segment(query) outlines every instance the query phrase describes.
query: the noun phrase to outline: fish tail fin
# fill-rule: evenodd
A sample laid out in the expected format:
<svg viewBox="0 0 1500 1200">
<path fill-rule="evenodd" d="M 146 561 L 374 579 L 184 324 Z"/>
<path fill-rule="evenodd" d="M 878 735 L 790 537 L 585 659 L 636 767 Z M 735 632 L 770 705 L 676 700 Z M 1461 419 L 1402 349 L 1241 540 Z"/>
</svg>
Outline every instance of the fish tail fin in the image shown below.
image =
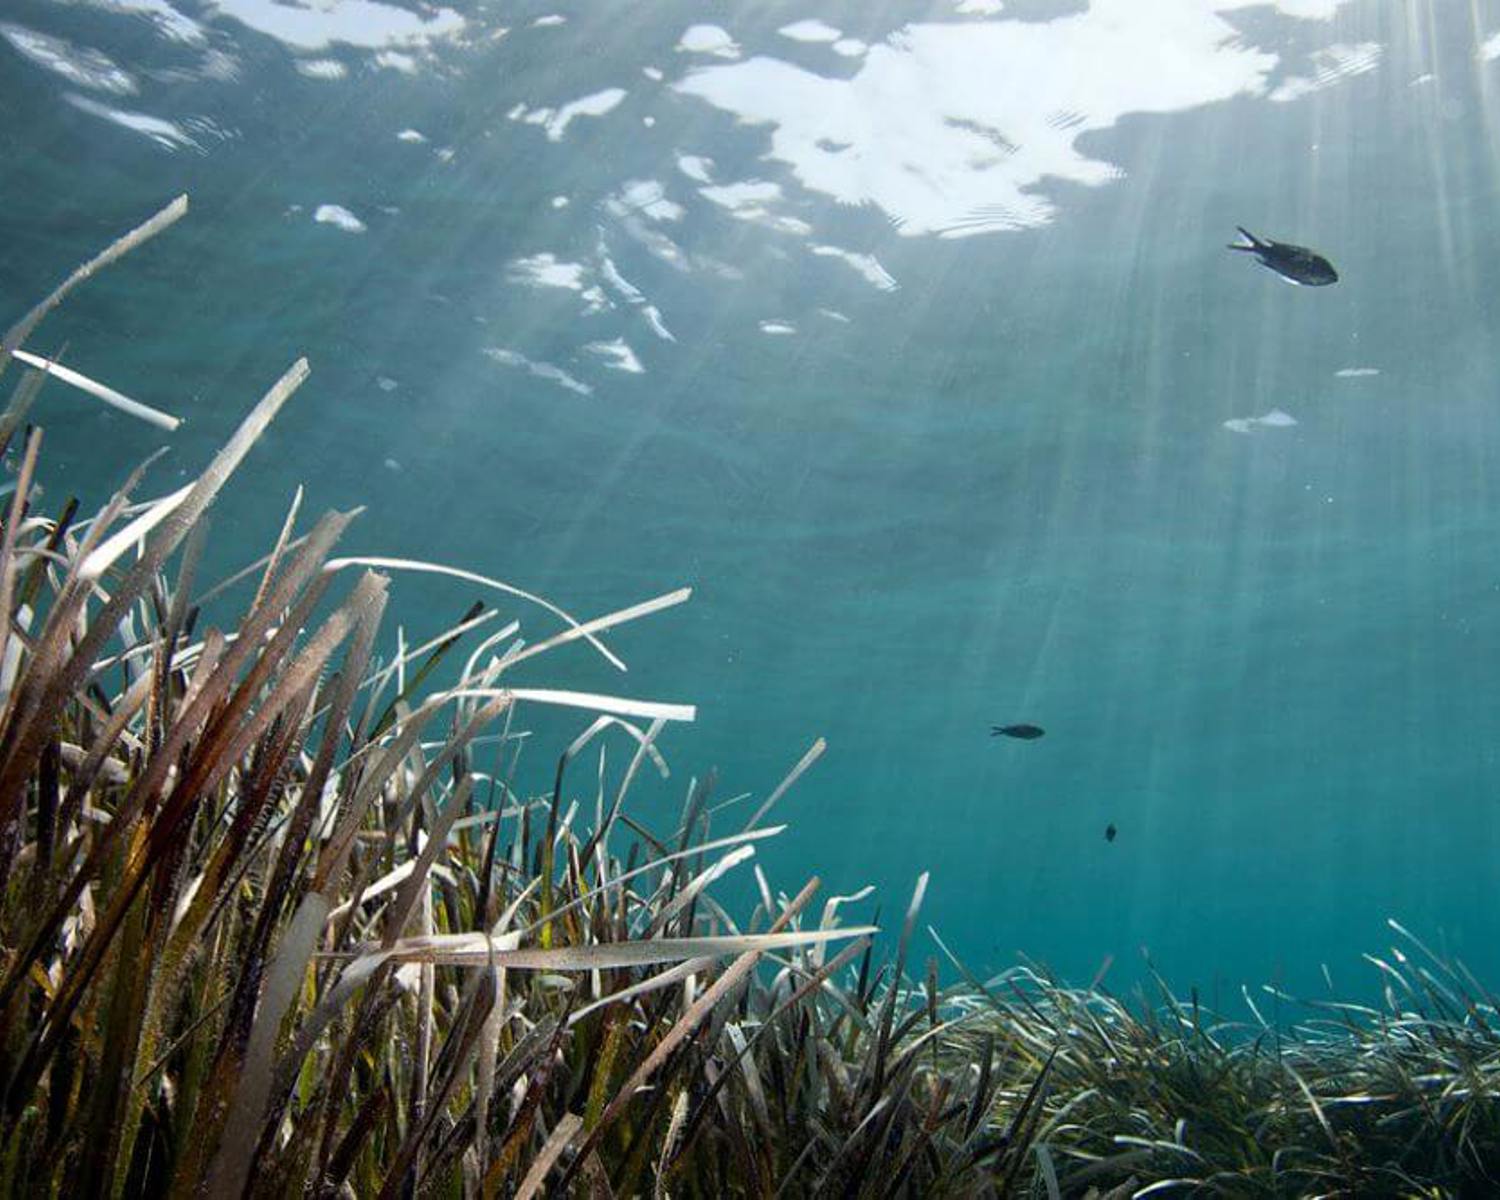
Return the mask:
<svg viewBox="0 0 1500 1200">
<path fill-rule="evenodd" d="M 1265 243 L 1243 227 L 1236 226 L 1237 231 L 1247 241 L 1228 244 L 1227 248 L 1240 251 L 1257 251 L 1263 248 Z"/>
</svg>

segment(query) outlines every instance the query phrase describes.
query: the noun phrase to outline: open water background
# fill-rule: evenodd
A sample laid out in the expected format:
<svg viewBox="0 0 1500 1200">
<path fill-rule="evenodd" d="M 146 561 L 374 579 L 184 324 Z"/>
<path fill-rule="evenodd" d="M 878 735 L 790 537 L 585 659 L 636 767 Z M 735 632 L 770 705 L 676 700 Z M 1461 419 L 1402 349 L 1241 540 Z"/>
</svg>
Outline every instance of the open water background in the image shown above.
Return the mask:
<svg viewBox="0 0 1500 1200">
<path fill-rule="evenodd" d="M 632 666 L 622 677 L 580 648 L 536 664 L 527 681 L 699 704 L 699 720 L 662 740 L 675 772 L 637 794 L 639 817 L 667 829 L 691 775 L 717 766 L 720 797 L 766 793 L 819 735 L 830 749 L 778 810 L 792 828 L 759 856 L 773 883 L 792 892 L 814 871 L 834 893 L 873 883 L 890 924 L 921 870 L 934 873 L 924 915 L 977 970 L 1010 966 L 1021 950 L 1082 983 L 1108 954 L 1128 980 L 1144 945 L 1173 982 L 1217 988 L 1269 981 L 1364 990 L 1390 915 L 1496 977 L 1500 779 L 1500 4 L 1417 0 L 1093 0 L 1077 3 L 398 4 L 390 0 L 4 0 L 0 19 L 0 322 L 15 318 L 70 268 L 182 190 L 192 195 L 189 219 L 81 291 L 30 345 L 187 420 L 148 491 L 202 465 L 264 388 L 303 352 L 315 371 L 217 509 L 212 565 L 225 571 L 267 549 L 298 483 L 311 510 L 368 504 L 347 550 L 435 559 L 502 577 L 588 617 L 691 583 L 694 601 L 609 639 Z M 96 503 L 163 434 L 54 384 L 41 400 L 46 484 Z M 1225 246 L 1237 225 L 1326 252 L 1344 277 L 1335 288 L 1296 290 Z M 388 624 L 422 640 L 457 619 L 475 589 L 403 577 Z M 539 791 L 573 722 L 538 718 L 521 780 Z M 1045 725 L 1033 744 L 990 739 L 991 723 Z M 520 610 L 532 640 L 558 628 L 543 612 Z"/>
</svg>

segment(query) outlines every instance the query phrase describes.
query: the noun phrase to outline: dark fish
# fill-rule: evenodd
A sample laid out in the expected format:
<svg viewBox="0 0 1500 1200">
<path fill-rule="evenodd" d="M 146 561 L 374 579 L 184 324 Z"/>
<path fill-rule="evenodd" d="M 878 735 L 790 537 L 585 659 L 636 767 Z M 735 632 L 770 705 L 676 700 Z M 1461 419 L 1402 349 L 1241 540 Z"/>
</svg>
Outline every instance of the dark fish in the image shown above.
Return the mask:
<svg viewBox="0 0 1500 1200">
<path fill-rule="evenodd" d="M 1105 840 L 1112 843 L 1116 839 L 1117 833 L 1117 828 L 1113 823 L 1109 823 L 1105 831 Z"/>
<path fill-rule="evenodd" d="M 1248 242 L 1229 244 L 1228 249 L 1253 253 L 1262 264 L 1290 283 L 1305 286 L 1328 286 L 1338 281 L 1338 273 L 1327 259 L 1308 248 L 1259 238 L 1242 227 L 1236 227 Z"/>
<path fill-rule="evenodd" d="M 1033 740 L 1043 737 L 1045 732 L 1041 727 L 1030 724 L 1013 724 L 1015 725 L 997 726 L 992 727 L 992 736 L 1004 736 L 1024 740 Z"/>
</svg>

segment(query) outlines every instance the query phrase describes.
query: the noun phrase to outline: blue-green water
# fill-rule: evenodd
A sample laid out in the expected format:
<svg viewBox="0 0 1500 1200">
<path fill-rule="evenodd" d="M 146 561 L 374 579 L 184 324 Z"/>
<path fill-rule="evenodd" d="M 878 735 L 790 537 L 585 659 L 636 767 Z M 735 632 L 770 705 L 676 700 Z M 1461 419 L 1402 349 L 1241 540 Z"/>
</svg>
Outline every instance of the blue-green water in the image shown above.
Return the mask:
<svg viewBox="0 0 1500 1200">
<path fill-rule="evenodd" d="M 30 345 L 186 420 L 154 490 L 203 463 L 261 391 L 302 352 L 315 372 L 216 510 L 214 566 L 227 570 L 266 548 L 299 482 L 313 509 L 368 504 L 348 549 L 434 559 L 497 575 L 591 616 L 691 583 L 692 604 L 613 635 L 626 677 L 579 649 L 536 663 L 533 682 L 699 704 L 699 720 L 664 737 L 674 776 L 637 794 L 638 813 L 665 829 L 692 773 L 718 767 L 720 796 L 769 790 L 818 735 L 830 750 L 778 810 L 793 827 L 760 855 L 774 883 L 792 891 L 815 871 L 835 893 L 874 883 L 889 918 L 922 870 L 934 873 L 924 915 L 977 967 L 1006 967 L 1020 949 L 1082 980 L 1110 953 L 1127 975 L 1142 944 L 1175 981 L 1313 983 L 1326 961 L 1340 987 L 1362 987 L 1389 914 L 1494 973 L 1500 767 L 1500 169 L 1500 4 L 1441 0 L 1093 0 L 1083 3 L 401 5 L 370 0 L 4 0 L 0 13 L 0 295 L 13 319 L 76 263 L 182 190 L 192 195 L 190 219 L 88 286 Z M 54 384 L 43 398 L 45 480 L 96 501 L 164 436 Z M 1335 288 L 1295 289 L 1225 246 L 1237 224 L 1326 252 L 1344 277 Z M 393 612 L 417 640 L 456 620 L 474 589 L 401 579 Z M 991 723 L 1044 724 L 1041 742 L 992 741 Z M 557 628 L 543 613 L 521 610 L 530 638 Z M 524 767 L 544 786 L 551 749 Z"/>
</svg>

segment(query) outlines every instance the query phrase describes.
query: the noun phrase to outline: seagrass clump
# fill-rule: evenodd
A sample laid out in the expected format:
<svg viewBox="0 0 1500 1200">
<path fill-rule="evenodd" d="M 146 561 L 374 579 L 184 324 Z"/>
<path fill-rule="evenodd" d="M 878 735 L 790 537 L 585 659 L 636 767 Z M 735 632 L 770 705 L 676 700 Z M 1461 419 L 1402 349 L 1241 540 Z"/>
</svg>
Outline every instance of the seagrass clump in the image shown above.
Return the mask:
<svg viewBox="0 0 1500 1200">
<path fill-rule="evenodd" d="M 167 429 L 177 420 L 22 348 L 42 318 L 78 283 L 184 215 L 183 198 L 83 267 L 5 335 L 0 362 L 23 372 L 0 424 L 0 449 L 16 459 L 0 548 L 0 1195 L 720 1195 L 972 1191 L 1020 1170 L 1024 1159 L 990 1129 L 988 1084 L 964 1068 L 944 1076 L 929 1053 L 936 1011 L 902 984 L 911 917 L 892 969 L 872 967 L 870 926 L 842 927 L 837 897 L 814 912 L 815 879 L 790 898 L 755 871 L 762 902 L 742 925 L 714 900 L 711 885 L 781 830 L 763 819 L 823 748 L 820 741 L 736 832 L 716 832 L 708 782 L 692 783 L 678 829 L 652 831 L 630 813 L 626 798 L 643 776 L 668 773 L 658 737 L 692 706 L 515 682 L 567 645 L 625 666 L 603 639 L 613 629 L 687 600 L 685 588 L 587 622 L 500 580 L 430 562 L 333 556 L 354 512 L 304 520 L 300 491 L 270 552 L 221 582 L 201 584 L 206 511 L 310 372 L 299 360 L 273 385 L 198 479 L 168 495 L 140 501 L 144 466 L 92 517 L 72 501 L 44 516 L 37 486 L 42 431 L 26 422 L 44 380 L 56 377 Z M 457 623 L 384 659 L 377 651 L 390 577 L 413 571 L 455 578 L 481 595 Z M 579 736 L 544 757 L 546 780 L 527 786 L 525 712 L 546 704 L 581 714 Z"/>
<path fill-rule="evenodd" d="M 1034 1184 L 1052 1196 L 1306 1197 L 1311 1196 L 1456 1197 L 1500 1195 L 1500 1005 L 1461 962 L 1438 954 L 1393 920 L 1388 923 L 1399 939 L 1384 956 L 1365 956 L 1379 974 L 1380 1003 L 1355 1003 L 1333 994 L 1300 998 L 1267 984 L 1259 996 L 1243 988 L 1244 1019 L 1228 1019 L 1201 1006 L 1196 991 L 1180 999 L 1148 963 L 1144 985 L 1127 1001 L 1098 986 L 1071 988 L 1029 963 L 983 983 L 952 959 L 964 981 L 938 1000 L 947 1015 L 937 1054 L 950 1072 L 977 1061 L 1005 1078 L 990 1118 L 1000 1122 L 1022 1096 L 1035 1112 L 1030 1148 L 1040 1175 Z"/>
</svg>

